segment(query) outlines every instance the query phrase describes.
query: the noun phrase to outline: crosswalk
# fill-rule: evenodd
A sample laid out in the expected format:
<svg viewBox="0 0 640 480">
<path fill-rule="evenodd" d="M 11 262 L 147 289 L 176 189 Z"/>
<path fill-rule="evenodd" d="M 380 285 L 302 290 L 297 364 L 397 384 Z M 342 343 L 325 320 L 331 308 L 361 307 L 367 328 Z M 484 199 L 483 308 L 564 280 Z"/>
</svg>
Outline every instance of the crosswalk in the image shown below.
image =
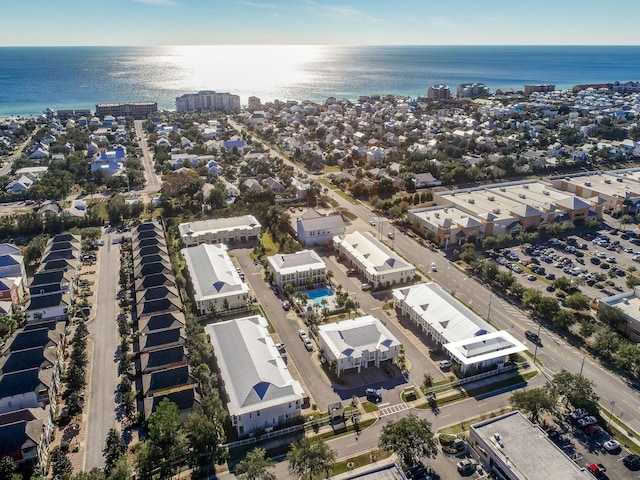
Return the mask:
<svg viewBox="0 0 640 480">
<path fill-rule="evenodd" d="M 382 408 L 379 409 L 379 417 L 383 417 L 384 416 L 393 414 L 408 410 L 411 408 L 405 403 L 401 403 L 395 405 L 389 406 Z"/>
</svg>

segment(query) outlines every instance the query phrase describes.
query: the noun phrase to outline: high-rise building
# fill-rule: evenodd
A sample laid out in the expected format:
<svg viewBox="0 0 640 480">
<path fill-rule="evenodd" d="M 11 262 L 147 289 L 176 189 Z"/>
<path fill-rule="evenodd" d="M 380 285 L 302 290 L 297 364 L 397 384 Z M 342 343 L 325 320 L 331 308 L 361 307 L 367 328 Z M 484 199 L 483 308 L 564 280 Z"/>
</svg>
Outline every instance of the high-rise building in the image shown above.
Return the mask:
<svg viewBox="0 0 640 480">
<path fill-rule="evenodd" d="M 240 111 L 240 96 L 227 93 L 222 93 L 208 90 L 190 94 L 185 94 L 176 98 L 176 108 L 178 112 L 186 111 L 209 110 L 230 113 Z"/>
<path fill-rule="evenodd" d="M 433 100 L 445 100 L 451 98 L 451 93 L 449 87 L 446 85 L 440 84 L 429 87 L 427 94 L 427 98 Z"/>
<path fill-rule="evenodd" d="M 95 115 L 98 117 L 104 118 L 104 116 L 109 115 L 116 117 L 121 116 L 130 116 L 136 119 L 141 119 L 158 110 L 157 102 L 152 102 L 136 102 L 114 103 L 108 103 L 96 104 L 96 111 Z"/>
</svg>

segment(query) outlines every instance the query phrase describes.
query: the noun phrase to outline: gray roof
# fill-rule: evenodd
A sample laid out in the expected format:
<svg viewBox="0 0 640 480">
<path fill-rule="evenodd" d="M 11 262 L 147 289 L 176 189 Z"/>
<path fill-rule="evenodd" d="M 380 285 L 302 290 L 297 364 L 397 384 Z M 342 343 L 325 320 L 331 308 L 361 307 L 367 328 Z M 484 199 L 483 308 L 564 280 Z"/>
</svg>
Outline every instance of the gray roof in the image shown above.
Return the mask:
<svg viewBox="0 0 640 480">
<path fill-rule="evenodd" d="M 311 268 L 327 268 L 324 262 L 314 250 L 302 250 L 302 251 L 290 254 L 278 254 L 268 257 L 268 260 L 271 266 L 278 271 L 283 272 L 300 270 L 303 266 L 304 269 Z"/>
<path fill-rule="evenodd" d="M 183 345 L 185 342 L 185 335 L 184 328 L 173 328 L 141 335 L 138 340 L 139 344 L 139 351 L 142 352 L 165 348 L 172 346 Z"/>
<path fill-rule="evenodd" d="M 144 396 L 148 396 L 153 395 L 153 393 L 171 389 L 176 387 L 193 384 L 193 380 L 189 374 L 189 369 L 187 365 L 178 366 L 178 367 L 155 371 L 151 373 L 142 375 L 142 387 Z"/>
<path fill-rule="evenodd" d="M 138 329 L 143 333 L 149 333 L 155 331 L 170 329 L 180 328 L 185 326 L 185 320 L 184 315 L 180 312 L 162 312 L 160 313 L 143 317 L 138 320 Z"/>
<path fill-rule="evenodd" d="M 254 316 L 206 325 L 204 330 L 210 337 L 219 369 L 229 398 L 228 406 L 230 414 L 235 415 L 302 399 L 303 391 L 298 381 L 293 379 L 268 332 L 268 324 L 262 316 Z"/>
<path fill-rule="evenodd" d="M 148 373 L 155 370 L 181 365 L 186 365 L 187 360 L 187 356 L 183 345 L 178 345 L 168 348 L 155 350 L 150 352 L 145 352 L 140 355 L 141 372 Z"/>
<path fill-rule="evenodd" d="M 300 225 L 304 231 L 311 231 L 333 229 L 339 228 L 344 229 L 345 225 L 341 215 L 339 214 L 332 214 L 334 215 L 318 216 L 311 218 L 301 218 L 299 221 Z"/>
<path fill-rule="evenodd" d="M 56 361 L 55 356 L 56 356 L 55 349 L 39 346 L 34 348 L 11 352 L 7 357 L 0 357 L 0 372 L 4 374 L 34 368 L 45 368 L 52 367 Z"/>
<path fill-rule="evenodd" d="M 8 342 L 6 350 L 13 352 L 21 350 L 30 349 L 36 347 L 43 347 L 53 345 L 57 345 L 61 338 L 60 337 L 64 332 L 64 322 L 59 322 L 55 325 L 56 329 L 45 328 L 29 329 L 25 329 L 16 333 Z"/>
<path fill-rule="evenodd" d="M 202 244 L 198 246 L 186 248 L 181 251 L 185 259 L 194 288 L 194 295 L 197 301 L 204 301 L 208 299 L 236 294 L 248 294 L 248 286 L 241 279 L 229 257 L 224 246 Z"/>
<path fill-rule="evenodd" d="M 162 400 L 166 398 L 177 405 L 179 410 L 186 413 L 196 407 L 200 402 L 200 395 L 197 393 L 192 385 L 187 385 L 182 389 L 165 394 L 159 394 L 152 397 L 148 397 L 144 399 L 144 407 L 145 419 L 148 419 Z"/>
<path fill-rule="evenodd" d="M 239 230 L 245 228 L 252 228 L 261 226 L 255 217 L 251 215 L 244 215 L 244 216 L 224 218 L 213 219 L 180 224 L 178 227 L 181 237 L 210 231 L 227 230 Z"/>
<path fill-rule="evenodd" d="M 391 347 L 400 346 L 400 343 L 380 321 L 371 315 L 358 318 L 319 326 L 319 334 L 323 339 L 336 358 L 359 356 L 365 351 L 371 352 L 376 351 L 387 351 Z"/>
</svg>

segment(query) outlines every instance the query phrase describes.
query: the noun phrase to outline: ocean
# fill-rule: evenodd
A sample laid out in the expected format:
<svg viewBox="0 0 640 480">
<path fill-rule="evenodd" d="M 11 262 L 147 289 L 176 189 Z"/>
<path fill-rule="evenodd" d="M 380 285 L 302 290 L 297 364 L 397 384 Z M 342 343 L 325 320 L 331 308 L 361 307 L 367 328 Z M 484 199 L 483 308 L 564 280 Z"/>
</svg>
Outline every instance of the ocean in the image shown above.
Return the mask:
<svg viewBox="0 0 640 480">
<path fill-rule="evenodd" d="M 95 108 L 96 103 L 132 101 L 157 101 L 160 109 L 174 109 L 176 96 L 201 90 L 215 90 L 239 95 L 244 105 L 252 94 L 264 102 L 276 99 L 321 101 L 331 96 L 356 100 L 360 95 L 389 94 L 415 97 L 424 95 L 432 84 L 446 84 L 454 91 L 459 83 L 483 82 L 491 89 L 522 86 L 529 83 L 554 83 L 558 89 L 569 88 L 577 84 L 640 81 L 640 46 L 307 46 L 261 46 L 68 47 L 0 47 L 0 116 L 40 114 L 46 106 L 55 109 Z"/>
</svg>

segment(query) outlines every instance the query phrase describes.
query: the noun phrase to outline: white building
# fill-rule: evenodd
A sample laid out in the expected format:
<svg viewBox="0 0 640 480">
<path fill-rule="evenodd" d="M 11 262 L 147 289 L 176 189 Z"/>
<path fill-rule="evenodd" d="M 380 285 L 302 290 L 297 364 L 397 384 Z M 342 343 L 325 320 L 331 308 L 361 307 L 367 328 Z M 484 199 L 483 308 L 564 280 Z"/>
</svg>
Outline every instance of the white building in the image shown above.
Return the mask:
<svg viewBox="0 0 640 480">
<path fill-rule="evenodd" d="M 223 243 L 228 245 L 240 242 L 254 241 L 258 239 L 261 233 L 261 225 L 253 215 L 244 215 L 246 216 L 214 219 L 180 224 L 178 228 L 181 240 L 187 247 L 198 245 L 203 243 L 212 244 L 216 244 Z"/>
<path fill-rule="evenodd" d="M 401 344 L 377 318 L 369 315 L 357 318 L 319 326 L 318 330 L 319 336 L 319 347 L 327 361 L 331 364 L 334 360 L 338 377 L 345 370 L 354 369 L 359 373 L 370 366 L 380 367 L 381 362 L 394 359 L 399 352 Z"/>
<path fill-rule="evenodd" d="M 196 93 L 186 94 L 176 98 L 176 109 L 178 112 L 185 111 L 210 110 L 228 112 L 240 112 L 240 97 L 234 94 L 218 92 L 208 90 L 206 91 L 200 91 Z"/>
<path fill-rule="evenodd" d="M 581 467 L 554 443 L 549 438 L 546 432 L 532 423 L 518 411 L 509 413 L 474 424 L 470 427 L 469 443 L 488 472 L 498 473 L 498 478 L 505 478 L 515 480 L 544 480 L 555 478 L 566 480 L 586 480 L 595 478 L 585 468 Z"/>
<path fill-rule="evenodd" d="M 341 237 L 334 237 L 333 242 L 341 257 L 345 258 L 348 262 L 363 274 L 368 282 L 375 288 L 382 287 L 404 283 L 412 279 L 416 271 L 415 266 L 407 262 L 378 240 L 369 232 L 360 232 L 356 231 Z"/>
<path fill-rule="evenodd" d="M 311 209 L 296 219 L 296 230 L 298 235 L 298 239 L 303 245 L 308 246 L 321 245 L 329 243 L 336 236 L 343 236 L 346 230 L 345 224 L 340 214 L 322 215 Z"/>
<path fill-rule="evenodd" d="M 291 283 L 294 287 L 311 286 L 326 283 L 326 264 L 318 255 L 314 250 L 304 250 L 299 252 L 291 254 L 278 254 L 268 257 L 268 261 L 273 277 L 273 282 L 282 290 L 287 283 Z"/>
<path fill-rule="evenodd" d="M 488 323 L 445 291 L 437 284 L 431 282 L 396 289 L 393 291 L 394 305 L 402 315 L 406 315 L 439 346 L 443 347 L 451 359 L 459 365 L 462 374 L 471 368 L 484 368 L 495 364 L 500 365 L 505 362 L 506 356 L 526 350 L 526 346 L 504 331 L 497 331 Z"/>
<path fill-rule="evenodd" d="M 206 325 L 204 330 L 210 337 L 220 374 L 220 378 L 226 393 L 226 402 L 232 424 L 236 428 L 238 435 L 243 436 L 257 429 L 269 431 L 275 426 L 292 420 L 300 416 L 303 400 L 303 390 L 299 382 L 293 379 L 286 365 L 269 334 L 267 321 L 260 315 Z"/>
<path fill-rule="evenodd" d="M 249 288 L 247 284 L 242 281 L 227 252 L 227 247 L 223 245 L 211 245 L 205 244 L 180 250 L 185 259 L 194 290 L 194 295 L 198 311 L 202 314 L 207 314 L 213 311 L 224 314 L 248 309 Z"/>
</svg>

